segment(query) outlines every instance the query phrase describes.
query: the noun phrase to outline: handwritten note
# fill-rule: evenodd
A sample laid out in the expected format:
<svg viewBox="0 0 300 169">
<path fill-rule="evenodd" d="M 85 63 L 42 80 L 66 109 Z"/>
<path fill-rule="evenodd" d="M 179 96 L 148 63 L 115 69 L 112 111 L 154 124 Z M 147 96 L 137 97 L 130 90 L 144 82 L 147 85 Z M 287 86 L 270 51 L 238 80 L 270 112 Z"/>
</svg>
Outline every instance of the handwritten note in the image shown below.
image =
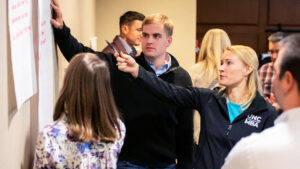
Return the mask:
<svg viewBox="0 0 300 169">
<path fill-rule="evenodd" d="M 36 93 L 37 88 L 36 83 L 36 75 L 34 57 L 33 51 L 32 28 L 32 0 L 8 0 L 9 26 L 11 46 L 11 55 L 14 80 L 14 84 L 16 93 L 17 108 L 19 109 L 24 102 L 29 99 L 32 95 Z"/>
<path fill-rule="evenodd" d="M 54 54 L 54 45 L 51 26 L 50 21 L 51 17 L 51 13 L 50 4 L 51 0 L 39 0 L 39 58 L 39 126 L 41 130 L 47 123 L 52 122 L 54 102 L 54 73 L 53 75 L 54 70 L 53 63 L 55 55 Z"/>
</svg>

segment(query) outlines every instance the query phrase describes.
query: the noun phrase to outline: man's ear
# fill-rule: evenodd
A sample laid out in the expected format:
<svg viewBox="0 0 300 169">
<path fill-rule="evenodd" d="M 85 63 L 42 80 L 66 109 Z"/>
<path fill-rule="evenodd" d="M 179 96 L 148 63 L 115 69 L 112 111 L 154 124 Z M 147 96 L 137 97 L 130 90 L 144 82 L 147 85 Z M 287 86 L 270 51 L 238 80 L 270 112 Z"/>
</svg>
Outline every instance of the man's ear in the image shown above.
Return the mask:
<svg viewBox="0 0 300 169">
<path fill-rule="evenodd" d="M 284 93 L 290 92 L 295 86 L 293 85 L 296 85 L 295 80 L 293 76 L 290 71 L 286 71 L 282 77 L 281 79 L 282 83 L 282 89 Z"/>
<path fill-rule="evenodd" d="M 121 27 L 121 31 L 123 34 L 127 34 L 129 30 L 129 27 L 126 25 L 122 25 Z"/>
<path fill-rule="evenodd" d="M 168 36 L 168 40 L 167 38 L 168 43 L 167 47 L 169 47 L 171 44 L 173 39 L 172 36 Z"/>
</svg>

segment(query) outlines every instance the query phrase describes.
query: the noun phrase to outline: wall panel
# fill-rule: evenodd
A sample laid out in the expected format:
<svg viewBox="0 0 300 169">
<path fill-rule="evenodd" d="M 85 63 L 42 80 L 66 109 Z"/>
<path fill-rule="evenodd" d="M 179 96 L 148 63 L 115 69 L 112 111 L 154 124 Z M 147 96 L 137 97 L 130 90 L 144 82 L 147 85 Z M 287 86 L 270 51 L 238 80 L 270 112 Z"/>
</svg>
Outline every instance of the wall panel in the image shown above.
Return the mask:
<svg viewBox="0 0 300 169">
<path fill-rule="evenodd" d="M 226 31 L 234 44 L 246 45 L 251 47 L 259 54 L 267 52 L 268 43 L 267 38 L 271 33 L 278 31 L 285 31 L 291 33 L 299 31 L 300 33 L 300 0 L 227 0 L 197 0 L 197 35 L 196 39 L 201 43 L 203 37 L 207 30 L 211 28 L 220 28 Z"/>
</svg>

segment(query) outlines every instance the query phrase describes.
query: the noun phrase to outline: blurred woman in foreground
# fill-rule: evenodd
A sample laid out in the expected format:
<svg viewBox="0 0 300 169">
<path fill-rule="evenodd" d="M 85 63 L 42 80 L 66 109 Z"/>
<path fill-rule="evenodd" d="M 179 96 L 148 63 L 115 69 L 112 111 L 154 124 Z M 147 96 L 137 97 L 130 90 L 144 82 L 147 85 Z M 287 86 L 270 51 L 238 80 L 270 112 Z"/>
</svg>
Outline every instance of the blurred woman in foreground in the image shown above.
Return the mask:
<svg viewBox="0 0 300 169">
<path fill-rule="evenodd" d="M 124 140 L 125 132 L 125 127 L 120 119 L 118 110 L 117 110 L 111 88 L 109 71 L 106 63 L 98 58 L 95 54 L 86 53 L 82 53 L 76 55 L 71 61 L 66 72 L 63 86 L 60 95 L 56 104 L 53 118 L 54 122 L 44 128 L 42 132 L 39 134 L 36 149 L 34 168 L 111 168 L 115 169 L 117 160 Z"/>
</svg>

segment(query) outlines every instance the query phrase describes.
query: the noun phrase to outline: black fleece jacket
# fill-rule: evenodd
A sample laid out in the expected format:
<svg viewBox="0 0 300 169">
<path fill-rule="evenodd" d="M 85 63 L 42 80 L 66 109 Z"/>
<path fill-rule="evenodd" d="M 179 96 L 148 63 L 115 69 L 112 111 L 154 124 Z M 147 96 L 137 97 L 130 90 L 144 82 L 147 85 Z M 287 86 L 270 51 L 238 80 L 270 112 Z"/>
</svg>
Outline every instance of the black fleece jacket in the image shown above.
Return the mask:
<svg viewBox="0 0 300 169">
<path fill-rule="evenodd" d="M 212 90 L 200 88 L 188 87 L 185 88 L 172 85 L 162 81 L 140 67 L 138 78 L 136 79 L 136 83 L 153 93 L 157 95 L 158 99 L 162 99 L 164 102 L 185 108 L 193 108 L 198 110 L 201 116 L 201 129 L 199 141 L 199 145 L 197 149 L 194 166 L 195 169 L 219 169 L 223 164 L 225 158 L 233 147 L 241 138 L 249 135 L 254 132 L 260 132 L 265 129 L 274 125 L 274 121 L 277 115 L 276 110 L 257 92 L 255 97 L 249 107 L 230 124 L 229 115 L 224 95 L 217 90 Z"/>
<path fill-rule="evenodd" d="M 107 54 L 100 52 L 96 52 L 78 42 L 70 33 L 70 29 L 64 25 L 63 30 L 54 29 L 55 36 L 55 40 L 64 56 L 69 61 L 76 54 L 82 52 L 91 52 L 97 54 L 99 58 L 105 60 L 109 66 L 111 77 L 111 82 L 115 99 L 118 107 L 123 117 L 126 128 L 126 135 L 124 144 L 119 157 L 119 160 L 131 162 L 140 165 L 151 167 L 165 167 L 175 162 L 176 157 L 178 160 L 177 168 L 187 169 L 192 168 L 193 152 L 193 114 L 191 109 L 182 109 L 169 103 L 163 102 L 152 94 L 132 81 L 130 74 L 119 71 L 116 65 L 116 58 L 111 54 Z M 182 86 L 191 86 L 192 84 L 190 77 L 186 71 L 180 67 L 178 63 L 171 54 L 171 68 L 165 73 L 159 76 L 162 80 Z M 146 62 L 143 53 L 135 60 L 154 75 L 154 72 Z"/>
</svg>

